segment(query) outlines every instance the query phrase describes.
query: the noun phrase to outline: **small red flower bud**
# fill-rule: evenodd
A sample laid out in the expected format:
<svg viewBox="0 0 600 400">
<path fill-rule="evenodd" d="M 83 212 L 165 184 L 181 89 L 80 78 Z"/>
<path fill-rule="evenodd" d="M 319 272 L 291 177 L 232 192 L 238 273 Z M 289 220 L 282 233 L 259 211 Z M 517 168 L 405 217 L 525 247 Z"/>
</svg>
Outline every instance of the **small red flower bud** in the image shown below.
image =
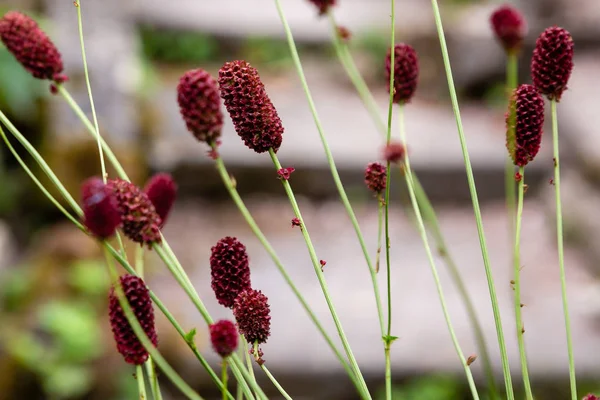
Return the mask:
<svg viewBox="0 0 600 400">
<path fill-rule="evenodd" d="M 299 226 L 297 227 L 301 227 L 301 222 L 299 218 L 293 218 L 291 221 L 291 222 L 292 227 Z"/>
<path fill-rule="evenodd" d="M 119 179 L 109 180 L 109 185 L 115 194 L 121 216 L 122 226 L 123 232 L 129 239 L 142 245 L 146 243 L 149 247 L 154 243 L 161 243 L 160 227 L 162 222 L 147 194 L 132 183 Z"/>
<path fill-rule="evenodd" d="M 117 345 L 117 349 L 124 358 L 127 363 L 137 365 L 143 364 L 148 358 L 148 353 L 136 336 L 123 311 L 120 304 L 114 286 L 109 293 L 109 317 L 112 330 Z M 154 312 L 149 292 L 143 280 L 137 276 L 129 275 L 120 276 L 120 283 L 126 298 L 136 318 L 153 345 L 157 346 L 158 340 L 155 328 Z"/>
<path fill-rule="evenodd" d="M 52 80 L 58 83 L 66 81 L 67 77 L 62 74 L 63 70 L 63 64 L 61 55 L 53 43 L 45 33 L 41 30 L 36 22 L 28 16 L 19 12 L 11 11 L 4 15 L 0 22 L 0 38 L 6 47 L 15 57 L 24 68 L 36 78 Z"/>
<path fill-rule="evenodd" d="M 160 229 L 164 226 L 168 215 L 175 201 L 177 192 L 177 186 L 170 174 L 164 173 L 160 173 L 153 176 L 147 183 L 144 189 L 144 191 L 154 206 L 161 220 Z"/>
<path fill-rule="evenodd" d="M 289 179 L 291 175 L 295 170 L 295 168 L 291 167 L 287 167 L 289 168 L 282 168 L 276 172 L 278 173 L 280 179 L 285 180 L 289 180 Z"/>
<path fill-rule="evenodd" d="M 88 178 L 83 184 L 81 189 L 82 197 L 82 206 L 84 217 L 84 225 L 92 234 L 100 239 L 104 239 L 113 235 L 121 224 L 121 216 L 118 207 L 117 201 L 111 189 L 98 177 Z"/>
<path fill-rule="evenodd" d="M 186 72 L 180 79 L 177 89 L 177 100 L 180 108 L 180 112 L 186 124 L 188 130 L 201 142 L 212 143 L 220 137 L 223 123 L 223 117 L 220 106 L 220 100 L 219 93 L 216 81 L 209 73 L 202 69 L 195 69 Z"/>
<path fill-rule="evenodd" d="M 225 63 L 219 72 L 218 82 L 225 107 L 229 113 L 237 133 L 243 140 L 246 146 L 258 153 L 267 152 L 271 147 L 276 153 L 282 143 L 283 126 L 275 108 L 266 92 L 257 70 L 245 61 L 234 61 Z"/>
<path fill-rule="evenodd" d="M 238 334 L 234 323 L 228 320 L 221 320 L 209 326 L 211 343 L 214 351 L 222 357 L 226 357 L 233 353 L 236 349 L 238 344 Z"/>
<path fill-rule="evenodd" d="M 391 142 L 385 146 L 383 152 L 383 158 L 387 161 L 393 163 L 397 163 L 403 160 L 406 150 L 405 146 L 399 142 Z"/>
<path fill-rule="evenodd" d="M 585 396 L 582 400 L 600 400 L 600 398 L 599 397 L 594 395 L 595 394 L 589 394 Z"/>
<path fill-rule="evenodd" d="M 368 188 L 372 191 L 376 193 L 380 193 L 385 190 L 386 186 L 387 171 L 385 166 L 379 163 L 369 163 L 365 171 L 365 182 Z"/>
<path fill-rule="evenodd" d="M 402 43 L 395 45 L 394 62 L 394 94 L 393 99 L 395 103 L 408 103 L 414 94 L 417 84 L 419 70 L 418 57 L 416 51 L 409 45 Z M 386 58 L 386 74 L 388 89 L 388 94 L 390 89 L 389 85 L 391 72 L 391 52 L 389 49 Z"/>
<path fill-rule="evenodd" d="M 521 46 L 527 30 L 527 24 L 522 14 L 515 8 L 509 5 L 503 5 L 496 10 L 491 16 L 490 21 L 492 28 L 497 39 L 508 52 L 518 51 Z"/>
<path fill-rule="evenodd" d="M 251 287 L 249 263 L 246 247 L 236 238 L 227 236 L 221 239 L 211 249 L 210 263 L 211 269 L 211 286 L 219 303 L 224 306 L 229 308 L 233 307 L 235 299 L 239 293 Z"/>
<path fill-rule="evenodd" d="M 334 6 L 336 4 L 336 0 L 308 0 L 312 3 L 317 7 L 319 11 L 319 15 L 323 15 L 327 13 L 330 7 Z"/>
<path fill-rule="evenodd" d="M 567 88 L 567 84 L 571 74 L 573 66 L 573 53 L 574 43 L 570 34 L 566 29 L 554 26 L 546 29 L 538 38 L 533 54 L 531 65 L 531 71 L 533 83 L 537 90 L 552 100 L 560 101 L 562 94 Z"/>
<path fill-rule="evenodd" d="M 351 39 L 352 35 L 351 31 L 347 28 L 343 26 L 337 26 L 337 33 L 341 40 L 345 42 L 347 42 Z"/>
<path fill-rule="evenodd" d="M 252 344 L 258 341 L 258 344 L 265 343 L 270 335 L 270 308 L 268 304 L 268 298 L 260 291 L 249 289 L 242 292 L 236 297 L 233 308 L 233 313 L 238 325 L 239 332 L 244 335 L 247 341 Z"/>
<path fill-rule="evenodd" d="M 523 167 L 535 157 L 539 150 L 542 138 L 544 118 L 544 100 L 533 85 L 524 84 L 514 91 L 512 103 L 516 106 L 515 125 L 511 130 L 510 111 L 506 113 L 507 133 L 507 139 L 506 146 L 513 161 L 516 166 Z M 511 137 L 514 132 L 515 137 Z"/>
</svg>

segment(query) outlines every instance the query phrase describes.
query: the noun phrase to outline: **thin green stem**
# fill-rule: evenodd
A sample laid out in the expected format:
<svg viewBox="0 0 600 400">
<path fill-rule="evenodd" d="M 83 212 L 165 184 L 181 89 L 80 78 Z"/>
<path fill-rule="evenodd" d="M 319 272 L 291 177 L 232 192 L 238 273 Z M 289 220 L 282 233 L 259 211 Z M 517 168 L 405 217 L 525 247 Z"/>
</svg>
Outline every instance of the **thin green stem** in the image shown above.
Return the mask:
<svg viewBox="0 0 600 400">
<path fill-rule="evenodd" d="M 243 346 L 244 352 L 244 356 L 249 374 L 252 380 L 255 384 L 257 383 L 251 358 L 248 349 L 248 344 L 242 334 L 241 338 Z"/>
<path fill-rule="evenodd" d="M 506 71 L 506 81 L 510 122 L 508 125 L 509 132 L 507 132 L 508 138 L 514 138 L 515 122 L 516 115 L 515 112 L 515 105 L 512 99 L 512 95 L 518 84 L 518 60 L 517 53 L 513 51 L 507 54 Z M 515 168 L 511 157 L 507 157 L 505 165 L 505 191 L 507 212 L 509 220 L 509 240 L 514 240 L 516 209 L 516 186 L 514 176 L 515 172 Z"/>
<path fill-rule="evenodd" d="M 525 390 L 527 400 L 533 400 L 532 390 L 529 377 L 524 339 L 524 333 L 525 331 L 522 316 L 522 307 L 524 306 L 521 301 L 520 270 L 521 270 L 520 259 L 520 241 L 522 221 L 524 186 L 524 168 L 520 166 L 519 171 L 521 177 L 518 186 L 518 196 L 516 220 L 514 255 L 514 296 L 517 336 L 522 373 Z"/>
<path fill-rule="evenodd" d="M 154 362 L 146 362 L 145 364 L 146 370 L 150 383 L 151 390 L 154 400 L 162 400 L 162 396 L 159 385 L 154 365 Z"/>
<path fill-rule="evenodd" d="M 303 236 L 316 274 L 323 293 L 343 346 L 351 366 L 361 385 L 361 396 L 370 400 L 371 397 L 357 362 L 352 351 L 332 301 L 323 272 L 306 225 L 302 216 L 297 202 L 294 193 L 288 180 L 281 180 L 295 215 L 300 221 L 300 228 Z M 269 153 L 274 164 L 276 170 L 280 170 L 282 167 L 275 152 L 269 148 Z"/>
<path fill-rule="evenodd" d="M 230 175 L 229 174 L 221 157 L 215 158 L 215 166 L 230 196 L 250 228 L 269 255 L 286 282 L 302 306 L 309 317 L 329 346 L 354 383 L 359 388 L 357 380 L 347 361 L 324 328 L 298 288 L 290 277 L 281 260 L 268 240 L 254 219 L 241 198 Z"/>
<path fill-rule="evenodd" d="M 86 55 L 84 42 L 81 6 L 81 0 L 78 0 L 74 3 L 77 9 L 78 25 L 79 36 L 81 49 L 84 72 L 87 88 L 94 124 L 95 131 L 97 138 L 98 148 L 102 174 L 102 178 L 105 184 L 107 180 L 107 174 L 100 137 L 100 132 L 93 98 L 89 75 Z"/>
<path fill-rule="evenodd" d="M 404 160 L 406 181 L 415 215 L 417 220 L 419 231 L 429 262 L 444 315 L 448 329 L 458 356 L 465 371 L 473 399 L 478 400 L 479 396 L 475 384 L 471 370 L 461 348 L 454 330 L 446 303 L 438 272 L 430 245 L 422 216 L 415 194 L 409 155 L 405 152 Z M 398 114 L 399 118 L 400 136 L 403 143 L 407 144 L 404 120 L 404 106 L 400 105 Z"/>
<path fill-rule="evenodd" d="M 468 183 L 474 211 L 482 255 L 494 317 L 503 370 L 506 392 L 508 400 L 514 400 L 514 394 L 502 324 L 500 312 L 487 247 L 475 182 L 462 124 L 456 91 L 454 84 L 447 46 L 439 8 L 437 0 L 432 0 L 432 5 L 444 63 L 452 105 L 456 120 L 457 128 L 464 160 Z"/>
<path fill-rule="evenodd" d="M 147 400 L 146 390 L 145 386 L 144 377 L 143 366 L 141 365 L 137 365 L 136 368 L 136 378 L 138 385 L 139 400 Z"/>
<path fill-rule="evenodd" d="M 552 99 L 551 103 L 553 142 L 554 164 L 554 179 L 556 204 L 557 243 L 560 273 L 562 299 L 566 332 L 569 362 L 569 369 L 571 396 L 572 400 L 576 400 L 577 396 L 575 367 L 572 341 L 571 326 L 569 312 L 567 295 L 566 276 L 564 261 L 564 248 L 563 233 L 562 210 L 560 186 L 560 168 L 559 149 L 558 128 L 557 105 L 556 99 Z"/>
<path fill-rule="evenodd" d="M 378 273 L 380 268 L 380 261 L 382 246 L 383 221 L 383 206 L 384 200 L 379 193 L 377 197 L 378 203 L 378 217 L 377 246 L 376 257 L 375 268 L 375 272 Z"/>
<path fill-rule="evenodd" d="M 278 390 L 283 397 L 287 400 L 292 400 L 292 398 L 283 388 L 275 378 L 270 372 L 265 365 L 266 364 L 261 364 L 260 366 L 267 376 Z"/>
<path fill-rule="evenodd" d="M 345 209 L 350 219 L 354 229 L 366 262 L 371 273 L 371 277 L 382 335 L 384 334 L 383 327 L 383 315 L 377 279 L 369 254 L 368 248 L 363 236 L 357 219 L 345 190 L 337 169 L 328 143 L 311 93 L 306 78 L 294 40 L 292 33 L 282 8 L 280 0 L 274 0 L 284 29 L 289 46 L 290 52 L 302 86 L 317 129 L 323 146 L 326 157 L 335 185 Z"/>
<path fill-rule="evenodd" d="M 223 358 L 222 361 L 222 372 L 221 377 L 223 385 L 222 388 L 222 400 L 226 400 L 228 391 L 227 388 L 227 383 L 228 379 L 227 374 L 227 358 Z"/>
</svg>

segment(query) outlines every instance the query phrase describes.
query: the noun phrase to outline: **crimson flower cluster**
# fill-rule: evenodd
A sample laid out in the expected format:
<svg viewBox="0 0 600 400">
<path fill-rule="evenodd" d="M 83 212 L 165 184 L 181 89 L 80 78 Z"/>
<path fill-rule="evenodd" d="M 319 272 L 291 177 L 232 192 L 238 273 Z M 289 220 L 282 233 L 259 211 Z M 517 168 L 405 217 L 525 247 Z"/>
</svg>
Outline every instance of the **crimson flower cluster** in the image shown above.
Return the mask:
<svg viewBox="0 0 600 400">
<path fill-rule="evenodd" d="M 410 101 L 416 90 L 419 71 L 419 65 L 416 51 L 408 44 L 401 43 L 394 46 L 394 77 L 393 88 L 394 92 L 393 99 L 395 103 L 403 104 Z M 392 68 L 391 63 L 391 50 L 388 51 L 386 58 L 386 74 L 388 90 L 390 90 L 390 77 Z"/>
<path fill-rule="evenodd" d="M 323 15 L 327 13 L 329 9 L 335 5 L 336 4 L 336 0 L 308 0 L 312 3 L 317 7 L 319 11 L 319 15 Z"/>
<path fill-rule="evenodd" d="M 507 148 L 512 159 L 516 166 L 523 167 L 534 158 L 539 151 L 543 133 L 544 113 L 544 100 L 533 85 L 524 84 L 515 90 L 511 104 L 515 106 L 515 114 L 513 122 L 511 120 L 510 111 L 506 113 L 507 131 Z M 514 137 L 512 137 L 512 132 L 514 132 Z M 514 126 L 510 125 L 514 122 Z"/>
<path fill-rule="evenodd" d="M 226 357 L 233 353 L 236 349 L 238 344 L 238 334 L 234 323 L 228 320 L 221 320 L 209 326 L 210 338 L 214 351 L 222 357 Z"/>
<path fill-rule="evenodd" d="M 514 52 L 520 49 L 525 36 L 526 35 L 527 27 L 526 21 L 520 11 L 509 5 L 504 5 L 499 8 L 491 15 L 490 22 L 495 35 L 504 48 L 508 52 Z"/>
<path fill-rule="evenodd" d="M 104 184 L 101 178 L 97 177 L 91 177 L 82 184 L 81 192 L 82 198 L 82 208 L 84 216 L 83 220 L 84 224 L 90 233 L 102 240 L 112 236 L 121 225 L 121 215 L 118 208 L 117 200 L 110 187 Z"/>
<path fill-rule="evenodd" d="M 387 170 L 385 166 L 379 163 L 375 162 L 367 165 L 365 172 L 365 184 L 367 185 L 368 189 L 378 194 L 384 191 L 386 187 Z"/>
<path fill-rule="evenodd" d="M 544 95 L 551 100 L 560 101 L 562 94 L 567 88 L 567 84 L 571 74 L 573 66 L 573 61 L 574 43 L 570 33 L 566 30 L 557 26 L 553 26 L 546 29 L 537 39 L 531 63 L 531 73 L 534 86 Z"/>
<path fill-rule="evenodd" d="M 175 201 L 177 193 L 177 186 L 171 175 L 166 173 L 160 173 L 153 176 L 145 185 L 144 192 L 155 208 L 156 211 L 161 220 L 160 228 L 163 227 Z"/>
</svg>

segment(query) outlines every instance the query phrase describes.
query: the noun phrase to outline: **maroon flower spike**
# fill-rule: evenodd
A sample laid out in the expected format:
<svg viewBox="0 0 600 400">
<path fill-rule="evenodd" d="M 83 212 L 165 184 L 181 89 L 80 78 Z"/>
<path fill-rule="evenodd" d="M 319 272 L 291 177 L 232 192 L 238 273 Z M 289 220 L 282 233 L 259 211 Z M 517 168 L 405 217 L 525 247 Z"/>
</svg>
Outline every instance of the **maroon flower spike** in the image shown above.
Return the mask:
<svg viewBox="0 0 600 400">
<path fill-rule="evenodd" d="M 395 103 L 408 103 L 411 99 L 417 87 L 418 74 L 419 70 L 417 52 L 409 45 L 402 43 L 395 45 L 394 62 L 394 94 L 393 99 Z M 388 49 L 386 60 L 386 74 L 388 90 L 390 90 L 389 86 L 391 70 L 391 53 Z"/>
<path fill-rule="evenodd" d="M 509 5 L 504 5 L 499 8 L 491 15 L 490 22 L 495 35 L 507 52 L 514 52 L 519 50 L 521 46 L 527 30 L 527 24 L 522 14 L 516 9 Z"/>
<path fill-rule="evenodd" d="M 599 397 L 594 395 L 595 394 L 589 394 L 585 396 L 582 400 L 600 400 L 600 398 Z"/>
<path fill-rule="evenodd" d="M 574 45 L 572 37 L 568 31 L 559 27 L 555 26 L 546 29 L 537 39 L 532 59 L 531 68 L 532 78 L 534 86 L 543 94 L 552 100 L 560 101 L 562 94 L 567 88 L 567 84 L 571 74 L 573 66 L 573 51 Z"/>
<path fill-rule="evenodd" d="M 119 179 L 109 181 L 109 185 L 115 194 L 121 216 L 122 226 L 123 232 L 129 239 L 142 245 L 146 243 L 149 247 L 154 243 L 161 243 L 160 227 L 162 222 L 154 206 L 146 194 L 140 188 L 129 182 Z"/>
<path fill-rule="evenodd" d="M 63 70 L 63 64 L 61 55 L 55 46 L 46 34 L 41 30 L 36 22 L 28 16 L 19 12 L 12 11 L 5 14 L 0 21 L 0 38 L 6 47 L 23 66 L 26 70 L 32 74 L 34 78 L 52 80 L 58 83 L 66 81 L 67 77 L 62 74 Z"/>
<path fill-rule="evenodd" d="M 383 152 L 383 156 L 385 160 L 392 163 L 396 163 L 402 161 L 404 157 L 406 151 L 405 147 L 402 143 L 398 142 L 391 142 L 385 146 Z"/>
<path fill-rule="evenodd" d="M 177 98 L 181 114 L 186 124 L 188 130 L 195 136 L 197 140 L 211 144 L 220 137 L 223 123 L 223 117 L 220 106 L 220 101 L 217 83 L 209 73 L 202 69 L 195 69 L 186 72 L 180 79 L 177 89 Z"/>
<path fill-rule="evenodd" d="M 516 166 L 523 167 L 535 157 L 539 150 L 542 138 L 544 118 L 544 100 L 533 85 L 524 84 L 514 91 L 512 104 L 516 104 L 515 126 L 511 129 L 510 113 L 507 113 L 506 119 L 507 127 L 507 141 L 506 146 L 513 161 Z M 513 131 L 515 136 L 512 137 Z"/>
<path fill-rule="evenodd" d="M 385 190 L 386 186 L 386 180 L 387 176 L 386 167 L 379 163 L 369 163 L 365 171 L 365 182 L 368 188 L 372 191 L 376 193 L 380 193 Z"/>
<path fill-rule="evenodd" d="M 323 15 L 327 13 L 330 7 L 334 6 L 336 4 L 336 0 L 308 0 L 312 3 L 317 7 L 319 11 L 319 15 Z"/>
<path fill-rule="evenodd" d="M 280 179 L 285 180 L 289 180 L 289 179 L 291 175 L 295 170 L 295 168 L 291 167 L 287 167 L 289 168 L 282 168 L 276 172 L 278 173 Z"/>
<path fill-rule="evenodd" d="M 170 174 L 164 173 L 160 173 L 153 176 L 147 183 L 144 189 L 144 191 L 154 206 L 161 220 L 160 229 L 164 226 L 168 215 L 176 198 L 177 190 L 177 186 Z"/>
<path fill-rule="evenodd" d="M 236 349 L 238 344 L 238 334 L 234 323 L 228 320 L 221 320 L 209 326 L 211 343 L 214 350 L 222 357 L 226 357 L 233 353 Z"/>
<path fill-rule="evenodd" d="M 270 335 L 270 308 L 268 304 L 268 298 L 260 291 L 249 289 L 240 293 L 235 300 L 233 308 L 233 313 L 238 325 L 239 332 L 244 335 L 247 341 L 252 344 L 256 342 L 259 344 L 265 343 Z"/>
<path fill-rule="evenodd" d="M 117 346 L 117 350 L 122 354 L 126 362 L 130 364 L 139 365 L 143 364 L 148 358 L 148 353 L 136 336 L 123 311 L 120 304 L 114 286 L 109 293 L 109 317 L 112 330 Z M 156 347 L 158 343 L 155 327 L 154 312 L 149 292 L 143 280 L 137 276 L 129 275 L 120 276 L 120 281 L 123 291 L 134 314 L 141 326 L 153 345 Z"/>
<path fill-rule="evenodd" d="M 219 303 L 224 306 L 229 308 L 233 307 L 235 299 L 239 293 L 251 287 L 249 263 L 246 248 L 243 244 L 234 237 L 225 237 L 218 241 L 216 245 L 211 248 L 210 264 L 211 268 L 211 286 Z"/>
<path fill-rule="evenodd" d="M 256 69 L 245 61 L 233 61 L 225 63 L 219 72 L 218 80 L 222 98 L 232 120 L 236 131 L 243 140 L 246 146 L 258 153 L 267 152 L 271 147 L 276 153 L 282 142 L 283 127 L 277 112 L 268 95 Z"/>
<path fill-rule="evenodd" d="M 98 177 L 88 178 L 83 184 L 81 189 L 82 197 L 82 206 L 84 217 L 84 224 L 91 233 L 100 239 L 104 239 L 113 235 L 121 224 L 121 216 L 118 207 L 117 201 L 111 189 Z"/>
</svg>

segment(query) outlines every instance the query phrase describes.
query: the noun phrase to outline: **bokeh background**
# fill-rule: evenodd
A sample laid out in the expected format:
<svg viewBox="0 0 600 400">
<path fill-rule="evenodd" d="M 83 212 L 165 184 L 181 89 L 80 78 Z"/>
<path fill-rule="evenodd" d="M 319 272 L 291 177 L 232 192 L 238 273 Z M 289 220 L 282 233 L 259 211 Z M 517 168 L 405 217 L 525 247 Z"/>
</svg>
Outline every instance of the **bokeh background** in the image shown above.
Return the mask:
<svg viewBox="0 0 600 400">
<path fill-rule="evenodd" d="M 172 0 L 82 1 L 88 62 L 101 129 L 135 182 L 141 185 L 155 171 L 171 172 L 179 185 L 179 199 L 164 231 L 214 317 L 232 318 L 212 297 L 208 262 L 211 246 L 224 235 L 236 236 L 247 245 L 251 260 L 253 286 L 268 294 L 272 310 L 272 337 L 263 348 L 268 365 L 295 399 L 355 399 L 353 388 L 270 260 L 231 202 L 204 147 L 187 132 L 177 110 L 175 86 L 186 69 L 201 67 L 215 74 L 225 61 L 244 58 L 258 69 L 287 131 L 279 154 L 284 166 L 296 167 L 292 180 L 320 258 L 326 260 L 325 274 L 342 321 L 369 385 L 381 396 L 384 364 L 375 306 L 368 272 L 355 236 L 335 190 L 318 135 L 293 66 L 272 0 Z M 97 245 L 68 224 L 37 190 L 2 145 L 0 159 L 0 399 L 133 399 L 137 394 L 133 371 L 116 353 L 107 318 L 108 277 Z M 530 82 L 529 63 L 536 36 L 546 27 L 557 23 L 571 31 L 575 41 L 575 70 L 559 108 L 563 169 L 566 257 L 576 363 L 581 393 L 600 389 L 600 286 L 599 277 L 600 193 L 600 2 L 596 0 L 525 0 L 511 2 L 524 12 L 530 27 L 520 60 L 520 82 Z M 501 371 L 489 298 L 470 199 L 430 4 L 422 0 L 397 1 L 397 40 L 412 44 L 419 54 L 422 69 L 416 98 L 405 110 L 412 163 L 437 209 L 442 228 L 481 318 L 499 379 Z M 444 0 L 441 5 L 470 153 L 474 168 L 515 383 L 520 382 L 512 303 L 510 245 L 504 202 L 504 168 L 505 58 L 490 31 L 488 17 L 500 3 L 490 1 Z M 446 329 L 426 256 L 414 226 L 401 176 L 395 176 L 391 211 L 393 311 L 393 334 L 400 337 L 392 348 L 395 399 L 445 400 L 469 398 L 464 377 Z M 377 203 L 361 182 L 367 162 L 379 160 L 382 139 L 337 60 L 331 46 L 329 25 L 307 0 L 285 0 L 284 4 L 334 157 L 373 255 L 376 251 Z M 568 399 L 567 359 L 555 239 L 550 133 L 545 135 L 540 155 L 528 168 L 522 243 L 524 320 L 532 381 L 540 399 Z M 65 102 L 49 94 L 47 84 L 29 77 L 6 50 L 0 46 L 0 107 L 38 148 L 75 196 L 84 177 L 100 174 L 96 146 Z M 334 337 L 335 331 L 299 231 L 291 227 L 292 212 L 268 156 L 256 154 L 244 147 L 226 117 L 221 153 L 247 204 L 305 296 Z M 334 14 L 352 33 L 351 50 L 385 117 L 387 99 L 383 68 L 389 37 L 389 0 L 339 0 Z M 11 9 L 26 11 L 37 19 L 61 50 L 70 80 L 66 85 L 87 113 L 90 109 L 84 82 L 75 8 L 69 0 L 0 0 L 0 15 Z M 164 267 L 150 254 L 147 258 L 147 281 L 187 329 L 198 328 L 197 345 L 216 366 L 218 362 L 208 344 L 206 325 Z M 157 316 L 161 353 L 205 398 L 218 398 L 211 382 L 166 320 Z M 442 261 L 437 259 L 457 335 L 467 355 L 477 352 L 465 310 Z M 164 379 L 165 399 L 183 398 Z M 277 392 L 261 377 L 270 398 L 278 398 Z M 482 372 L 476 360 L 472 367 L 483 388 Z"/>
</svg>

